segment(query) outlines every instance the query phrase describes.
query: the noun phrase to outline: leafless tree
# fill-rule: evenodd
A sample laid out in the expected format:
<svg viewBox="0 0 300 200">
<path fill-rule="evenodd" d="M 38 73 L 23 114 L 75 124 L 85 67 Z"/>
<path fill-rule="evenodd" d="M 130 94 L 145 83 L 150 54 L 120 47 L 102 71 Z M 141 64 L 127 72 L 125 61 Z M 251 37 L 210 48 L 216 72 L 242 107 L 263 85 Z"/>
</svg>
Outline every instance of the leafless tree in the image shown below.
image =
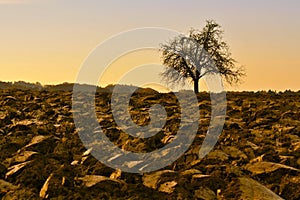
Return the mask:
<svg viewBox="0 0 300 200">
<path fill-rule="evenodd" d="M 194 85 L 194 92 L 199 94 L 199 81 L 202 77 L 211 73 L 220 73 L 225 80 L 230 84 L 237 84 L 245 74 L 242 66 L 237 66 L 235 61 L 231 56 L 228 44 L 222 39 L 223 31 L 219 24 L 212 20 L 207 20 L 205 27 L 201 30 L 191 29 L 188 36 L 181 35 L 172 39 L 165 44 L 161 44 L 162 58 L 162 63 L 166 66 L 165 70 L 161 75 L 166 82 L 176 84 L 186 78 L 190 79 Z"/>
</svg>

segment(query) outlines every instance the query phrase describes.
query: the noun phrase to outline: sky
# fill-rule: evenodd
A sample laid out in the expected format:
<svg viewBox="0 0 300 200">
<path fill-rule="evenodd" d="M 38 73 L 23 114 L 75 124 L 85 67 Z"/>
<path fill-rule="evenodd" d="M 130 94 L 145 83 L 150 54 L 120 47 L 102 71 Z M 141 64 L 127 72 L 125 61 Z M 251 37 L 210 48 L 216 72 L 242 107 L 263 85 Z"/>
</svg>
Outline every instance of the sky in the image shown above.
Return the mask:
<svg viewBox="0 0 300 200">
<path fill-rule="evenodd" d="M 254 0 L 250 1 L 240 0 L 228 0 L 224 1 L 214 0 L 153 0 L 149 1 L 143 0 L 113 0 L 109 1 L 99 0 L 0 0 L 0 81 L 16 81 L 39 82 L 43 84 L 56 84 L 64 82 L 75 82 L 82 65 L 94 49 L 100 44 L 113 36 L 132 29 L 147 27 L 157 27 L 170 29 L 186 34 L 191 28 L 200 29 L 204 26 L 207 19 L 213 19 L 221 25 L 224 31 L 224 38 L 229 45 L 233 58 L 245 67 L 247 75 L 241 84 L 233 87 L 226 85 L 226 90 L 273 90 L 280 91 L 288 89 L 300 91 L 300 82 L 298 77 L 300 73 L 300 58 L 299 54 L 300 40 L 300 1 L 296 0 Z M 106 76 L 98 82 L 104 86 L 110 83 L 114 83 L 120 79 L 122 70 L 125 74 L 132 67 L 150 63 L 160 63 L 159 54 L 155 51 L 147 50 L 130 54 L 121 57 L 113 63 L 111 68 L 106 72 Z M 138 71 L 139 76 L 128 76 L 126 80 L 134 84 L 143 79 L 158 81 L 159 75 L 145 71 Z"/>
</svg>

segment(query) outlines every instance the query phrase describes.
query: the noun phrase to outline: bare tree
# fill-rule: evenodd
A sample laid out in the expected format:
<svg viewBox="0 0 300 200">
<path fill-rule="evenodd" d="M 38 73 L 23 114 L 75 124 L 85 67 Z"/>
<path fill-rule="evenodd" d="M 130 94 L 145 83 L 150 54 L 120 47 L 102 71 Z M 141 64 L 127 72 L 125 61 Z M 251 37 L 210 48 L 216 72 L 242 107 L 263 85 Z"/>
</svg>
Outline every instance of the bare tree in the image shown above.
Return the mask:
<svg viewBox="0 0 300 200">
<path fill-rule="evenodd" d="M 230 84 L 237 84 L 245 74 L 242 67 L 236 65 L 236 61 L 231 56 L 228 44 L 222 39 L 223 31 L 220 25 L 212 20 L 207 20 L 205 27 L 201 30 L 191 29 L 188 36 L 181 35 L 172 39 L 166 44 L 161 44 L 162 58 L 162 62 L 166 67 L 165 71 L 160 75 L 169 83 L 177 83 L 188 77 L 194 84 L 194 92 L 199 94 L 199 81 L 202 77 L 211 73 L 220 73 L 225 80 Z"/>
</svg>

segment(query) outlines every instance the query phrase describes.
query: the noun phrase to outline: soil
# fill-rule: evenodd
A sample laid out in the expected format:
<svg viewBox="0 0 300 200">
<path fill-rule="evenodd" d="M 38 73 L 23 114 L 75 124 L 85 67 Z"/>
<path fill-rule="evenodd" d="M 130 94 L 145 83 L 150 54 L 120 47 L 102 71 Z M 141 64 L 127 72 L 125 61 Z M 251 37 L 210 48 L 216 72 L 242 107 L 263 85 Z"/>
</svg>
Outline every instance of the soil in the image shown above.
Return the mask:
<svg viewBox="0 0 300 200">
<path fill-rule="evenodd" d="M 295 200 L 300 198 L 300 92 L 227 92 L 227 115 L 223 131 L 214 149 L 202 159 L 198 159 L 198 152 L 209 126 L 210 118 L 210 98 L 208 93 L 198 93 L 198 99 L 201 119 L 197 134 L 193 143 L 185 153 L 171 165 L 157 171 L 141 174 L 126 173 L 106 166 L 93 157 L 83 145 L 78 135 L 78 131 L 75 127 L 72 112 L 72 91 L 40 91 L 10 89 L 0 91 L 0 199 L 7 199 L 148 199 L 288 199 Z M 96 93 L 96 112 L 99 123 L 109 139 L 122 149 L 135 152 L 149 152 L 162 147 L 172 141 L 172 137 L 178 129 L 180 121 L 180 110 L 174 94 L 161 94 L 152 90 L 144 89 L 137 92 L 133 95 L 129 106 L 133 121 L 141 126 L 150 123 L 148 108 L 152 105 L 158 103 L 164 106 L 168 116 L 166 126 L 157 134 L 147 139 L 141 139 L 130 136 L 116 125 L 110 109 L 110 92 Z"/>
</svg>

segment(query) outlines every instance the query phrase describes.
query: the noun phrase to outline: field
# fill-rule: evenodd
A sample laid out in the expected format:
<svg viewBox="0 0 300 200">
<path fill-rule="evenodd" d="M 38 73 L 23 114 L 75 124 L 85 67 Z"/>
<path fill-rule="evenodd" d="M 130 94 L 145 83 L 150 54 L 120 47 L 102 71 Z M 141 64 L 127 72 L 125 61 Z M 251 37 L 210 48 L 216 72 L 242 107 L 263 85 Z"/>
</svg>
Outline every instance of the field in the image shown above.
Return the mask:
<svg viewBox="0 0 300 200">
<path fill-rule="evenodd" d="M 92 156 L 82 144 L 73 120 L 72 99 L 72 91 L 39 91 L 11 89 L 0 91 L 0 199 L 7 199 L 118 199 L 271 199 L 300 199 L 300 92 L 292 92 L 288 91 L 279 93 L 271 92 L 227 92 L 227 115 L 223 131 L 214 149 L 203 159 L 198 158 L 198 152 L 207 131 L 210 119 L 210 99 L 208 93 L 199 93 L 198 98 L 201 119 L 197 134 L 193 143 L 190 147 L 180 158 L 170 165 L 158 171 L 141 174 L 127 173 L 107 167 Z M 162 147 L 168 143 L 172 142 L 172 138 L 178 129 L 178 108 L 173 94 L 161 94 L 151 90 L 141 90 L 132 97 L 130 107 L 133 121 L 141 125 L 149 123 L 150 119 L 147 110 L 151 104 L 159 103 L 165 106 L 168 116 L 166 125 L 158 134 L 147 139 L 140 139 L 129 136 L 118 127 L 114 121 L 110 108 L 110 92 L 96 93 L 96 110 L 99 123 L 103 128 L 104 133 L 119 147 L 126 150 L 136 152 L 148 152 Z"/>
</svg>

